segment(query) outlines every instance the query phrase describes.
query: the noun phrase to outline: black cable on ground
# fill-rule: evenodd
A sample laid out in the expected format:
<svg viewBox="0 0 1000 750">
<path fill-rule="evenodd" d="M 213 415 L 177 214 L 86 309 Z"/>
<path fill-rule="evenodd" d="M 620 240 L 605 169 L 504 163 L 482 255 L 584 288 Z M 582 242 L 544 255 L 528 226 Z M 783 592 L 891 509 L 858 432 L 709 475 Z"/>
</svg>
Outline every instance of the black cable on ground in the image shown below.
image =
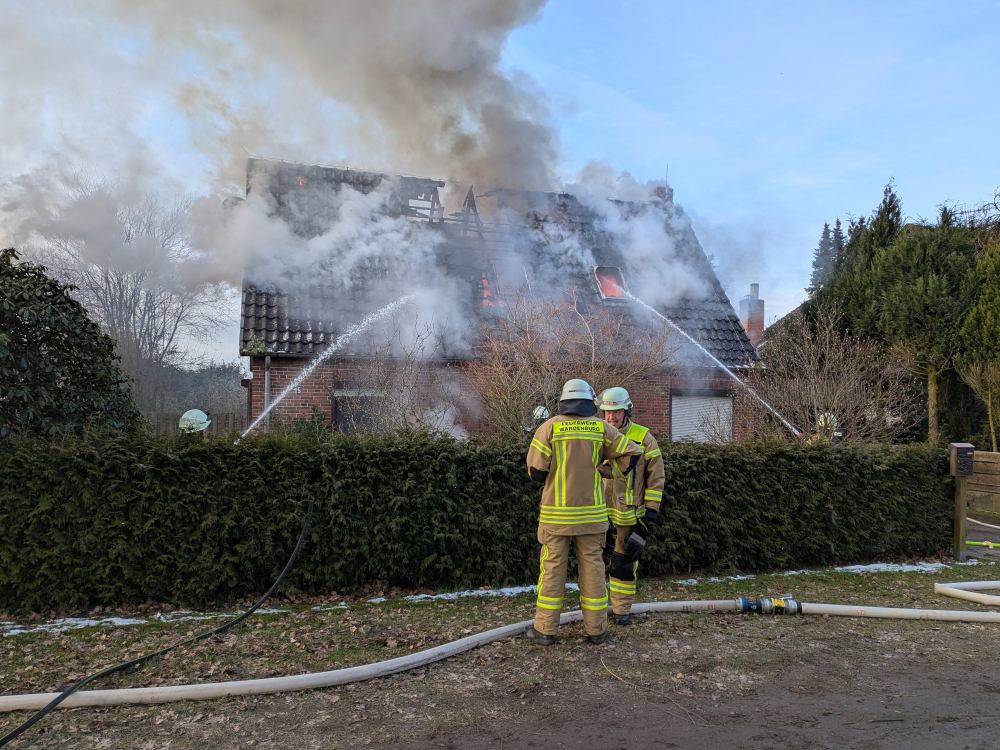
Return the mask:
<svg viewBox="0 0 1000 750">
<path fill-rule="evenodd" d="M 30 728 L 71 695 L 86 685 L 102 677 L 132 668 L 177 648 L 224 632 L 246 619 L 264 604 L 274 593 L 293 565 L 303 547 L 314 506 L 314 500 L 311 495 L 302 527 L 295 546 L 284 568 L 267 592 L 260 597 L 250 608 L 236 617 L 212 629 L 182 639 L 158 651 L 107 668 L 84 678 L 67 688 L 48 704 L 19 726 L 0 739 L 0 748 L 4 747 Z"/>
</svg>

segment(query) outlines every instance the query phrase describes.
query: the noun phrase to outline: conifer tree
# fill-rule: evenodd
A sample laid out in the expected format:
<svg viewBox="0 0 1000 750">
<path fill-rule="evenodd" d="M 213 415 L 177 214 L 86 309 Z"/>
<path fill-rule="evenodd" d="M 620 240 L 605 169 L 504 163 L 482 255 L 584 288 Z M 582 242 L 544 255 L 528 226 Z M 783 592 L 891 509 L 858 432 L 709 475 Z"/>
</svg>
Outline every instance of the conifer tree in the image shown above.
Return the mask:
<svg viewBox="0 0 1000 750">
<path fill-rule="evenodd" d="M 974 293 L 972 305 L 962 323 L 961 332 L 963 351 L 959 371 L 966 382 L 985 403 L 992 450 L 997 451 L 996 425 L 1000 418 L 1000 238 L 996 238 L 987 244 L 977 261 L 973 276 Z"/>
<path fill-rule="evenodd" d="M 875 253 L 868 285 L 869 292 L 875 299 L 876 319 L 884 339 L 907 349 L 917 370 L 926 375 L 927 390 L 928 438 L 931 443 L 939 441 L 939 380 L 943 371 L 952 366 L 955 357 L 961 353 L 961 326 L 972 304 L 970 281 L 975 260 L 975 246 L 968 228 L 955 226 L 953 214 L 943 207 L 937 226 L 915 226 L 899 232 L 898 212 L 893 216 L 878 216 L 872 223 L 872 239 L 894 237 L 888 245 L 879 246 Z"/>
<path fill-rule="evenodd" d="M 834 257 L 832 236 L 829 223 L 824 223 L 820 241 L 814 252 L 810 285 L 806 290 L 810 295 L 814 295 L 828 283 L 833 270 Z"/>
<path fill-rule="evenodd" d="M 838 216 L 835 222 L 832 237 L 834 265 L 835 264 L 843 252 L 845 245 L 845 237 L 842 228 L 841 221 Z"/>
<path fill-rule="evenodd" d="M 839 255 L 831 278 L 822 290 L 820 302 L 826 301 L 836 304 L 843 313 L 844 327 L 857 335 L 879 338 L 883 337 L 883 328 L 879 318 L 879 307 L 880 291 L 872 279 L 873 266 L 877 253 L 890 245 L 901 231 L 902 225 L 901 203 L 894 190 L 894 186 L 891 182 L 884 187 L 882 200 L 870 219 L 861 218 L 849 224 L 847 241 Z"/>
</svg>

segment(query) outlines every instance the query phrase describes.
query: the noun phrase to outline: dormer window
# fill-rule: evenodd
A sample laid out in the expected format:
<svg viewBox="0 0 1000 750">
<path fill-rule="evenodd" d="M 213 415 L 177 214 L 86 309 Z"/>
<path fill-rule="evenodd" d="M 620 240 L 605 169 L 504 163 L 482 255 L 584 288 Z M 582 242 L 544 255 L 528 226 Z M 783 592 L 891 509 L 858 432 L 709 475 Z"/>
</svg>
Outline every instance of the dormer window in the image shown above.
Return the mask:
<svg viewBox="0 0 1000 750">
<path fill-rule="evenodd" d="M 613 266 L 595 266 L 594 273 L 601 298 L 605 301 L 626 301 L 628 295 L 621 268 Z"/>
</svg>

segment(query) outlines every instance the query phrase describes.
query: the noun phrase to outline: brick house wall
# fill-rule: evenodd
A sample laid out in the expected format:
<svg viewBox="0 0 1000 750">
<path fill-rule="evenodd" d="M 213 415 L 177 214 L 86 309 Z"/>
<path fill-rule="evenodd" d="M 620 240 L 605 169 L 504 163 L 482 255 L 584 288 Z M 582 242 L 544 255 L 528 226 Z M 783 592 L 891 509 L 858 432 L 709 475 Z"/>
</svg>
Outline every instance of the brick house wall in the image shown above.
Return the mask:
<svg viewBox="0 0 1000 750">
<path fill-rule="evenodd" d="M 671 440 L 671 403 L 673 394 L 732 396 L 737 385 L 727 376 L 714 369 L 682 369 L 672 375 L 666 372 L 655 373 L 645 377 L 629 391 L 635 405 L 633 416 L 635 421 L 650 428 L 655 435 Z M 749 435 L 748 426 L 754 415 L 748 412 L 747 399 L 734 399 L 732 425 L 734 442 L 745 440 Z"/>
<path fill-rule="evenodd" d="M 690 394 L 731 396 L 736 385 L 726 376 L 712 369 L 683 369 L 676 373 L 660 372 L 649 374 L 631 388 L 630 394 L 636 405 L 633 413 L 635 421 L 647 426 L 659 437 L 671 440 L 671 399 L 674 394 Z M 309 419 L 315 414 L 332 427 L 335 420 L 335 406 L 331 397 L 335 388 L 355 388 L 364 386 L 365 369 L 358 361 L 333 360 L 319 366 L 305 382 L 283 400 L 271 413 L 275 420 Z M 311 360 L 301 357 L 271 357 L 271 389 L 272 399 L 282 392 Z M 250 367 L 253 376 L 248 399 L 251 421 L 264 409 L 264 393 L 265 357 L 252 357 Z M 747 425 L 754 415 L 748 412 L 747 399 L 735 399 L 733 406 L 733 438 L 737 443 L 747 437 Z M 423 387 L 432 388 L 434 383 L 424 382 Z"/>
<path fill-rule="evenodd" d="M 315 414 L 332 426 L 336 418 L 336 408 L 333 397 L 335 390 L 362 390 L 374 386 L 370 381 L 370 371 L 363 362 L 347 360 L 332 360 L 317 367 L 308 378 L 283 399 L 271 412 L 273 418 L 281 420 L 310 419 Z M 271 396 L 272 400 L 285 389 L 311 361 L 308 357 L 271 357 Z M 250 420 L 255 419 L 264 409 L 264 391 L 265 357 L 250 357 L 250 370 L 253 374 L 248 401 L 250 405 Z M 419 368 L 415 373 L 416 398 L 425 397 L 435 387 L 438 380 L 435 376 L 434 367 Z M 453 370 L 447 363 L 435 367 Z"/>
</svg>

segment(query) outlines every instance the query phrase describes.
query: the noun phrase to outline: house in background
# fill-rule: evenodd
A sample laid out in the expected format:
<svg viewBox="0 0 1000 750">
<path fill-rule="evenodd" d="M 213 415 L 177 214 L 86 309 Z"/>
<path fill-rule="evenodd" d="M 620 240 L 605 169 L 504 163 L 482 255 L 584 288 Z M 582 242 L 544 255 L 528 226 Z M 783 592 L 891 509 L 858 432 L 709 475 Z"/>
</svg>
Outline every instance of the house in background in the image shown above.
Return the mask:
<svg viewBox="0 0 1000 750">
<path fill-rule="evenodd" d="M 613 234 L 603 230 L 595 213 L 569 194 L 495 190 L 476 196 L 470 187 L 461 211 L 448 214 L 442 202 L 443 180 L 391 176 L 359 170 L 250 159 L 248 163 L 248 195 L 265 196 L 274 214 L 286 221 L 297 236 L 308 238 L 324 233 L 332 218 L 322 195 L 333 195 L 346 187 L 366 194 L 389 180 L 391 196 L 386 209 L 393 216 L 420 223 L 441 234 L 434 260 L 456 284 L 458 305 L 470 321 L 485 317 L 514 286 L 505 269 L 510 233 L 523 229 L 535 230 L 534 264 L 550 262 L 557 251 L 536 237 L 571 237 L 592 254 L 596 268 L 566 270 L 566 280 L 578 290 L 583 305 L 629 308 L 623 296 L 630 277 L 643 271 L 632 268 Z M 686 266 L 698 275 L 709 293 L 657 308 L 698 343 L 683 342 L 676 367 L 647 375 L 639 386 L 632 386 L 636 420 L 669 440 L 741 439 L 741 426 L 755 415 L 734 414 L 733 383 L 699 348 L 737 372 L 755 362 L 758 356 L 687 220 L 670 222 L 676 245 L 684 249 Z M 359 296 L 355 305 L 341 290 L 334 300 L 322 282 L 322 269 L 299 269 L 316 282 L 312 289 L 284 289 L 262 269 L 249 269 L 243 284 L 240 341 L 241 354 L 250 357 L 249 416 L 251 420 L 338 336 L 371 312 Z M 364 394 L 363 366 L 370 354 L 362 341 L 353 342 L 330 358 L 271 412 L 274 419 L 322 417 L 334 429 L 350 429 L 343 417 L 343 401 Z M 669 188 L 659 188 L 649 201 L 667 215 L 684 217 Z M 503 216 L 505 224 L 482 220 L 476 200 L 494 202 L 491 217 Z M 442 351 L 442 363 L 458 367 L 471 355 L 460 351 Z M 378 267 L 352 289 L 362 290 L 378 284 Z M 533 269 L 524 267 L 524 277 L 529 279 Z M 633 205 L 619 202 L 625 212 Z"/>
</svg>

